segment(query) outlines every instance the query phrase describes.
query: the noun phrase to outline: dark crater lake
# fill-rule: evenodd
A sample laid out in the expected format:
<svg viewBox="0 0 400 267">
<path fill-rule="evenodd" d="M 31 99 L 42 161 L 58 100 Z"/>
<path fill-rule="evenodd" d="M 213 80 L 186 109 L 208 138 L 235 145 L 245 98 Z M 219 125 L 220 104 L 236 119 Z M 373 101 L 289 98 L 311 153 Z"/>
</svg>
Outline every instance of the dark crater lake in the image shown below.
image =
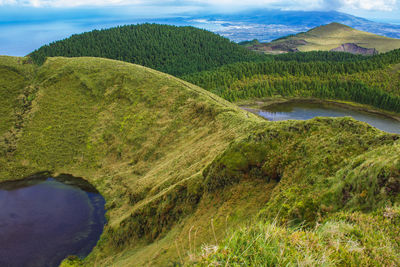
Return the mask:
<svg viewBox="0 0 400 267">
<path fill-rule="evenodd" d="M 0 183 L 0 267 L 58 266 L 64 258 L 70 255 L 76 255 L 83 258 L 89 254 L 98 241 L 106 222 L 105 215 L 105 200 L 94 187 L 84 180 L 66 175 L 61 175 L 56 178 L 42 177 L 29 178 L 21 180 L 4 182 Z"/>
<path fill-rule="evenodd" d="M 286 102 L 283 103 L 275 104 L 262 108 L 262 110 L 258 112 L 259 115 L 271 121 L 292 120 L 307 120 L 316 117 L 339 117 L 350 116 L 357 120 L 365 122 L 385 132 L 400 134 L 400 122 L 390 117 L 375 113 L 355 110 L 329 104 L 319 103 Z"/>
</svg>

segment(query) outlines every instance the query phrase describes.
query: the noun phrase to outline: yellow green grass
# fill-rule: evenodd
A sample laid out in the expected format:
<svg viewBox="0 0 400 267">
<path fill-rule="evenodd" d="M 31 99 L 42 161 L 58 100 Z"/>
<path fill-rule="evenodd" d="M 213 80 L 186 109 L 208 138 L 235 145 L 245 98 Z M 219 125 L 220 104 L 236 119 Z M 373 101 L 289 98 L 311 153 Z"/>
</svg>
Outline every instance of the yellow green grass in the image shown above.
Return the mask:
<svg viewBox="0 0 400 267">
<path fill-rule="evenodd" d="M 164 247 L 150 246 L 148 250 L 143 249 L 149 241 L 158 238 L 188 214 L 192 213 L 202 192 L 198 185 L 202 180 L 202 170 L 233 140 L 240 137 L 261 121 L 254 116 L 219 98 L 206 91 L 170 76 L 139 66 L 117 61 L 92 58 L 51 58 L 41 67 L 35 69 L 36 75 L 26 84 L 21 84 L 17 88 L 20 92 L 13 94 L 4 93 L 1 104 L 5 105 L 13 99 L 25 109 L 21 121 L 22 129 L 16 130 L 13 124 L 3 136 L 14 135 L 13 144 L 2 138 L 0 179 L 18 179 L 37 172 L 47 170 L 53 173 L 68 173 L 84 177 L 93 183 L 106 198 L 109 220 L 100 247 L 95 254 L 100 255 L 98 260 L 106 265 L 110 257 L 122 256 L 128 248 L 138 248 L 137 242 L 141 239 L 140 260 L 147 261 L 153 256 L 153 250 L 164 251 Z M 36 88 L 29 104 L 24 107 L 17 96 L 30 90 L 30 86 Z M 19 59 L 6 58 L 1 64 L 6 67 L 13 65 L 23 69 Z M 14 84 L 17 79 L 8 72 L 1 71 L 1 80 Z M 1 126 L 17 111 L 13 106 L 7 109 L 9 116 L 1 116 Z M 175 246 L 170 247 L 170 241 L 164 245 L 176 255 Z M 137 262 L 136 254 L 127 258 Z M 168 254 L 163 256 L 166 262 L 171 258 Z M 15 90 L 6 84 L 7 90 Z M 9 150 L 12 144 L 17 150 Z M 137 218 L 140 222 L 132 221 Z"/>
<path fill-rule="evenodd" d="M 98 245 L 84 261 L 70 257 L 63 265 L 112 266 L 139 266 L 148 265 L 201 264 L 214 260 L 213 255 L 201 257 L 201 247 L 208 243 L 221 247 L 230 233 L 252 221 L 269 224 L 272 220 L 283 239 L 275 242 L 285 242 L 302 226 L 307 239 L 318 225 L 330 222 L 346 241 L 348 228 L 342 226 L 342 217 L 331 217 L 343 213 L 344 218 L 360 213 L 360 219 L 350 223 L 366 236 L 371 228 L 363 228 L 370 218 L 379 220 L 377 213 L 393 204 L 397 213 L 399 200 L 400 145 L 397 135 L 387 134 L 349 118 L 318 118 L 304 122 L 267 122 L 200 88 L 168 75 L 143 67 L 118 61 L 96 58 L 50 58 L 40 67 L 32 65 L 24 58 L 1 57 L 0 62 L 0 105 L 2 109 L 0 116 L 0 180 L 19 179 L 41 171 L 48 171 L 54 174 L 66 173 L 89 180 L 105 196 L 108 221 Z M 364 252 L 373 250 L 378 241 L 386 242 L 400 223 L 395 220 L 392 228 L 377 224 L 375 229 L 377 242 L 364 242 L 362 252 L 354 251 L 363 264 L 375 262 L 375 254 Z M 323 247 L 315 249 L 317 260 L 325 249 L 330 263 L 357 264 L 352 257 L 336 261 L 341 254 L 335 253 L 322 236 L 317 242 Z M 391 249 L 385 251 L 387 265 L 393 265 L 399 254 L 399 242 L 395 237 L 389 244 Z M 302 261 L 303 255 L 288 252 L 282 262 Z M 239 248 L 235 255 L 244 257 L 249 250 Z"/>
<path fill-rule="evenodd" d="M 210 266 L 220 265 L 239 266 L 357 266 L 394 266 L 399 264 L 398 254 L 393 254 L 393 251 L 398 250 L 398 238 L 395 234 L 400 215 L 399 206 L 393 208 L 389 207 L 381 210 L 375 217 L 357 212 L 350 215 L 342 213 L 337 214 L 313 228 L 295 227 L 282 227 L 273 222 L 260 222 L 242 227 L 231 233 L 229 237 L 218 245 L 204 245 L 201 251 L 192 258 L 191 264 Z"/>
<path fill-rule="evenodd" d="M 375 48 L 379 53 L 383 53 L 400 48 L 400 39 L 390 38 L 354 29 L 345 25 L 337 23 L 333 23 L 315 28 L 305 33 L 301 33 L 287 38 L 279 40 L 273 43 L 284 42 L 288 40 L 304 40 L 309 43 L 305 45 L 300 45 L 296 48 L 303 52 L 314 51 L 328 51 L 341 45 L 347 43 L 353 43 L 361 47 L 368 48 Z"/>
</svg>

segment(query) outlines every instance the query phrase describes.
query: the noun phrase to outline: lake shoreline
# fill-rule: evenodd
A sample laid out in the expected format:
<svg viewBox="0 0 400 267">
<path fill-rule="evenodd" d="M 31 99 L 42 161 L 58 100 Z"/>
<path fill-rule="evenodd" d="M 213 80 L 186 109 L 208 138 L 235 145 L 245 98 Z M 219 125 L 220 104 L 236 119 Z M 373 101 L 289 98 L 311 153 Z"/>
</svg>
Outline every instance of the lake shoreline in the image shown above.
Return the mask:
<svg viewBox="0 0 400 267">
<path fill-rule="evenodd" d="M 7 242 L 0 245 L 0 266 L 58 266 L 67 258 L 72 255 L 78 259 L 87 257 L 97 245 L 107 223 L 105 203 L 105 199 L 93 185 L 83 178 L 65 174 L 51 175 L 51 172 L 46 171 L 36 173 L 25 178 L 0 181 L 0 198 L 2 206 L 0 213 L 0 234 Z"/>
<path fill-rule="evenodd" d="M 264 109 L 274 106 L 282 104 L 307 103 L 314 104 L 320 104 L 330 106 L 339 107 L 347 109 L 352 110 L 374 114 L 381 115 L 395 120 L 400 122 L 400 115 L 398 114 L 382 110 L 366 105 L 348 101 L 334 100 L 329 100 L 314 98 L 265 98 L 263 99 L 251 100 L 238 103 L 236 104 L 242 109 L 248 111 L 261 117 L 266 120 L 267 119 L 257 114 Z"/>
</svg>

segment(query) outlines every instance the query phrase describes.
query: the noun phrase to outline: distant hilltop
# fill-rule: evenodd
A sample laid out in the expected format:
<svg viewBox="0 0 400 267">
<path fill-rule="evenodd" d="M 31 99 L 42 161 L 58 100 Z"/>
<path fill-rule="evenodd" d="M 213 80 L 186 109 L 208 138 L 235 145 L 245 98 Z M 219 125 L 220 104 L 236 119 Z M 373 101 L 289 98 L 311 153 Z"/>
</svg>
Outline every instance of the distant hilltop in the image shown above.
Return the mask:
<svg viewBox="0 0 400 267">
<path fill-rule="evenodd" d="M 73 35 L 69 38 L 45 45 L 34 51 L 29 55 L 35 63 L 43 64 L 47 57 L 61 56 L 66 57 L 98 57 L 119 60 L 146 66 L 166 73 L 178 76 L 200 71 L 212 69 L 227 64 L 244 61 L 264 60 L 264 56 L 245 49 L 230 40 L 212 32 L 192 27 L 184 27 L 156 24 L 138 24 L 122 26 L 101 30 L 96 30 L 80 34 Z"/>
<path fill-rule="evenodd" d="M 240 43 L 251 50 L 260 51 L 269 54 L 276 54 L 302 51 L 300 52 L 317 51 L 336 51 L 347 52 L 355 54 L 372 55 L 389 51 L 400 48 L 400 39 L 391 38 L 378 35 L 367 32 L 357 30 L 345 25 L 338 23 L 332 23 L 317 27 L 305 32 L 280 38 L 267 43 L 261 43 L 256 40 Z"/>
</svg>

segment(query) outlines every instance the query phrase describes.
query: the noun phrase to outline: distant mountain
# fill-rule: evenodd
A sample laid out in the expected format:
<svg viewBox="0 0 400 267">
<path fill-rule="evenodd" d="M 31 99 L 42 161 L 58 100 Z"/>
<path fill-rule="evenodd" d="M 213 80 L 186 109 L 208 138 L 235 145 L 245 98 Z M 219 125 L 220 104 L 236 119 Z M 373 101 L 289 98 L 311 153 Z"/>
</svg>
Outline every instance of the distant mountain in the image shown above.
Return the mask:
<svg viewBox="0 0 400 267">
<path fill-rule="evenodd" d="M 263 42 L 268 42 L 277 38 L 291 34 L 307 31 L 313 28 L 335 22 L 347 25 L 358 30 L 370 32 L 376 34 L 394 38 L 400 38 L 400 25 L 374 22 L 366 19 L 335 11 L 284 11 L 276 10 L 262 9 L 257 10 L 232 14 L 218 14 L 206 16 L 193 16 L 191 19 L 185 18 L 186 21 L 190 21 L 192 25 L 211 30 L 237 42 L 249 40 L 257 39 Z"/>
<path fill-rule="evenodd" d="M 69 38 L 43 46 L 29 55 L 37 64 L 42 64 L 47 57 L 61 56 L 68 57 L 80 57 L 85 56 L 106 58 L 120 60 L 145 66 L 174 75 L 182 75 L 218 67 L 226 64 L 244 61 L 252 61 L 265 58 L 264 56 L 244 48 L 217 34 L 204 30 L 192 27 L 182 27 L 154 24 L 140 24 L 123 26 L 102 30 L 98 30 L 74 35 Z"/>
<path fill-rule="evenodd" d="M 345 25 L 337 23 L 330 23 L 330 24 L 317 27 L 306 32 L 277 39 L 269 43 L 260 43 L 256 41 L 241 43 L 249 49 L 273 54 L 289 52 L 304 51 L 338 51 L 349 52 L 355 54 L 359 54 L 372 55 L 381 52 L 386 52 L 400 48 L 400 39 L 390 38 L 362 31 L 357 30 Z"/>
</svg>

